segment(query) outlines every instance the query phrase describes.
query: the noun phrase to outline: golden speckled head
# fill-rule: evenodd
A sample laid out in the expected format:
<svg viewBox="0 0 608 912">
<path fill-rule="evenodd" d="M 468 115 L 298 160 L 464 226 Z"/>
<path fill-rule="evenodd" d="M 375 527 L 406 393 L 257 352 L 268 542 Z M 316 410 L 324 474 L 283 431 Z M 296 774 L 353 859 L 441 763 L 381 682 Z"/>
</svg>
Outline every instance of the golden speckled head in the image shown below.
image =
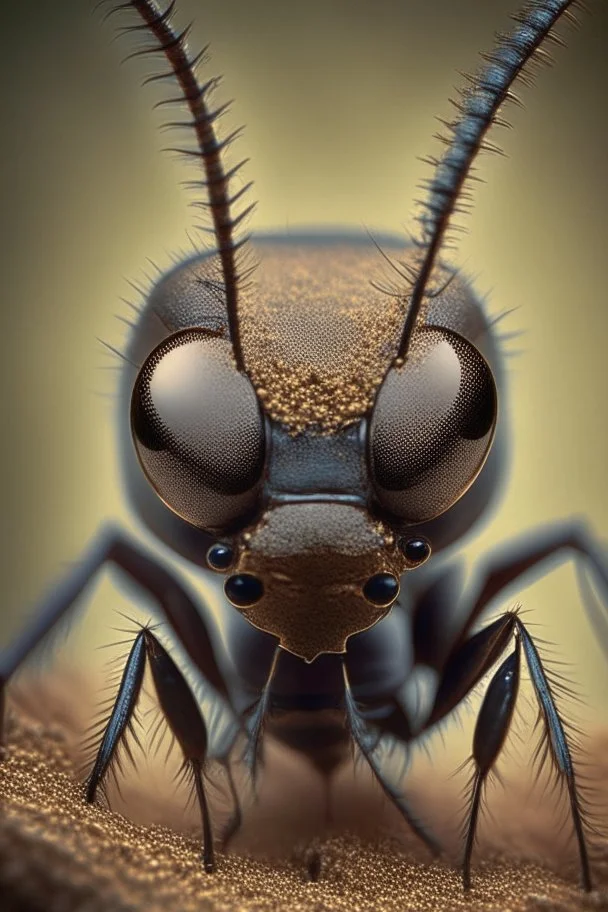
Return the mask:
<svg viewBox="0 0 608 912">
<path fill-rule="evenodd" d="M 202 542 L 193 558 L 226 575 L 226 598 L 251 624 L 277 638 L 283 648 L 310 662 L 319 654 L 344 652 L 348 638 L 371 627 L 387 614 L 398 595 L 402 572 L 420 562 L 405 557 L 401 547 L 405 529 L 432 519 L 450 509 L 477 477 L 489 452 L 496 424 L 496 391 L 490 361 L 482 353 L 486 327 L 480 307 L 466 283 L 458 276 L 428 305 L 431 324 L 420 328 L 406 362 L 391 366 L 403 314 L 403 302 L 369 286 L 378 253 L 373 246 L 338 239 L 297 244 L 260 243 L 256 284 L 244 291 L 240 314 L 247 372 L 238 370 L 212 281 L 217 264 L 214 257 L 193 259 L 162 280 L 151 296 L 148 317 L 155 315 L 164 331 L 154 347 L 130 352 L 142 364 L 131 399 L 131 429 L 140 463 L 161 501 L 188 524 L 217 537 L 212 554 Z M 184 298 L 196 303 L 187 327 L 180 319 Z M 399 254 L 416 263 L 417 250 Z"/>
<path fill-rule="evenodd" d="M 345 652 L 347 637 L 369 628 L 388 613 L 399 592 L 399 578 L 408 565 L 387 526 L 372 519 L 365 510 L 348 504 L 332 503 L 289 503 L 271 508 L 253 529 L 242 536 L 238 564 L 226 582 L 226 593 L 235 606 L 255 626 L 277 637 L 282 647 L 310 662 L 320 654 Z"/>
</svg>

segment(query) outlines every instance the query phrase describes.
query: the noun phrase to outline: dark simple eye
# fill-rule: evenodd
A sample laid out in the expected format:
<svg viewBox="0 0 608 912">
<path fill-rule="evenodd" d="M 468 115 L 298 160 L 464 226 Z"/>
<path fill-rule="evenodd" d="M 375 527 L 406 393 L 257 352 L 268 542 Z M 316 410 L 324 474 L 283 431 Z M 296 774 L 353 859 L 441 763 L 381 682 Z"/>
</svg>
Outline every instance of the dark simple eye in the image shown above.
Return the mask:
<svg viewBox="0 0 608 912">
<path fill-rule="evenodd" d="M 412 523 L 430 520 L 447 510 L 465 493 L 483 466 L 491 445 L 496 424 L 497 404 L 495 383 L 489 366 L 479 351 L 462 336 L 449 330 L 429 326 L 421 329 L 414 338 L 405 365 L 391 369 L 379 392 L 370 420 L 368 455 L 372 477 L 379 503 L 397 517 Z"/>
<path fill-rule="evenodd" d="M 402 538 L 399 543 L 400 548 L 408 563 L 412 565 L 419 565 L 428 559 L 431 553 L 431 548 L 429 542 L 423 538 Z"/>
<path fill-rule="evenodd" d="M 219 543 L 210 547 L 205 558 L 210 569 L 220 572 L 226 571 L 232 564 L 234 560 L 234 554 L 233 549 L 228 545 Z"/>
<path fill-rule="evenodd" d="M 399 581 L 393 574 L 384 572 L 373 575 L 363 586 L 363 594 L 366 600 L 375 605 L 382 607 L 387 607 L 394 601 L 399 592 Z"/>
<path fill-rule="evenodd" d="M 237 607 L 249 607 L 255 604 L 262 598 L 264 590 L 261 580 L 257 577 L 247 573 L 232 575 L 226 581 L 224 588 L 225 593 L 230 602 Z"/>
<path fill-rule="evenodd" d="M 162 342 L 147 359 L 139 374 L 133 391 L 131 407 L 131 427 L 136 450 L 147 477 L 163 501 L 187 522 L 204 529 L 224 529 L 255 506 L 260 488 L 265 452 L 264 424 L 256 394 L 247 376 L 236 369 L 229 341 L 194 328 L 177 333 Z"/>
</svg>

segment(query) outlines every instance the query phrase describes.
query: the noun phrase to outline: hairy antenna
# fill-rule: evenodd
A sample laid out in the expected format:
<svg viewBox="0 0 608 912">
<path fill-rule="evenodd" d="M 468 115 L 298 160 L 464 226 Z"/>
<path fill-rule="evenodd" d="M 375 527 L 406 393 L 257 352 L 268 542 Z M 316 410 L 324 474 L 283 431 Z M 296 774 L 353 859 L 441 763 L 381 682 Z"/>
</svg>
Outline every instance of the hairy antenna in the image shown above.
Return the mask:
<svg viewBox="0 0 608 912">
<path fill-rule="evenodd" d="M 541 0 L 528 4 L 512 18 L 519 24 L 511 35 L 500 35 L 494 52 L 482 56 L 488 65 L 469 79 L 469 85 L 460 90 L 460 99 L 454 103 L 461 116 L 454 121 L 444 124 L 452 137 L 438 137 L 449 146 L 441 159 L 427 159 L 435 168 L 435 175 L 425 186 L 429 193 L 420 219 L 422 226 L 421 247 L 425 250 L 420 268 L 412 287 L 409 307 L 395 360 L 405 359 L 420 313 L 427 286 L 452 215 L 458 208 L 457 203 L 463 196 L 463 186 L 469 177 L 472 164 L 479 150 L 500 151 L 485 142 L 485 136 L 493 123 L 504 124 L 496 115 L 505 101 L 519 101 L 510 90 L 517 78 L 525 79 L 525 69 L 532 61 L 551 62 L 551 57 L 539 48 L 547 38 L 558 44 L 564 43 L 551 31 L 562 16 L 576 22 L 571 8 L 581 5 L 579 0 Z"/>
<path fill-rule="evenodd" d="M 129 56 L 140 56 L 151 53 L 163 52 L 171 66 L 171 72 L 152 77 L 147 81 L 175 76 L 182 91 L 183 98 L 169 100 L 174 102 L 185 101 L 192 115 L 192 120 L 185 124 L 173 124 L 173 126 L 189 126 L 195 130 L 199 149 L 194 153 L 184 149 L 174 150 L 201 157 L 206 179 L 196 183 L 207 191 L 209 201 L 203 204 L 211 213 L 224 280 L 229 329 L 238 370 L 245 371 L 238 316 L 238 295 L 239 277 L 236 261 L 236 253 L 246 240 L 235 241 L 234 232 L 238 224 L 252 211 L 254 203 L 233 219 L 230 208 L 252 184 L 248 185 L 229 198 L 229 181 L 245 162 L 241 162 L 227 173 L 224 169 L 221 157 L 222 152 L 240 132 L 240 129 L 219 143 L 213 125 L 230 104 L 225 104 L 212 111 L 209 107 L 207 97 L 220 80 L 214 78 L 200 85 L 195 70 L 205 54 L 206 48 L 193 57 L 189 56 L 186 41 L 191 25 L 176 34 L 170 22 L 175 6 L 174 0 L 162 11 L 154 0 L 129 0 L 114 7 L 111 12 L 134 9 L 143 20 L 145 25 L 128 27 L 125 31 L 147 30 L 156 38 L 157 45 L 136 52 Z"/>
</svg>

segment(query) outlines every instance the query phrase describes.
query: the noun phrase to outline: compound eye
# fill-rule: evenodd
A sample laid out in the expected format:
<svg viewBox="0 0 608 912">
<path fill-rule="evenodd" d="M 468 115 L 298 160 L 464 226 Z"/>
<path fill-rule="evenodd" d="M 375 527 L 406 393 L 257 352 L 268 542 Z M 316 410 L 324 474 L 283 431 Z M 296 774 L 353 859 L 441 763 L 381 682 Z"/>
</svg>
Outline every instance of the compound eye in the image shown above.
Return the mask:
<svg viewBox="0 0 608 912">
<path fill-rule="evenodd" d="M 219 572 L 224 572 L 230 568 L 234 560 L 234 554 L 233 549 L 228 545 L 219 543 L 210 547 L 206 556 L 207 565 L 213 570 Z"/>
<path fill-rule="evenodd" d="M 400 519 L 413 523 L 427 521 L 446 511 L 463 495 L 479 473 L 489 452 L 496 424 L 497 406 L 496 388 L 490 368 L 480 352 L 466 339 L 452 331 L 431 326 L 420 329 L 414 338 L 405 365 L 391 369 L 379 391 L 370 421 L 368 458 L 378 500 L 385 509 Z"/>
<path fill-rule="evenodd" d="M 363 587 L 363 594 L 366 600 L 372 604 L 381 607 L 387 607 L 391 605 L 397 597 L 399 593 L 399 581 L 393 574 L 386 572 L 382 572 L 374 575 L 367 581 Z"/>
<path fill-rule="evenodd" d="M 243 573 L 233 575 L 227 579 L 224 588 L 225 593 L 230 602 L 237 608 L 245 608 L 253 606 L 262 598 L 264 591 L 263 585 L 260 579 L 252 574 Z"/>
<path fill-rule="evenodd" d="M 160 497 L 171 509 L 189 523 L 207 530 L 225 529 L 255 508 L 260 489 L 265 453 L 264 423 L 256 394 L 247 376 L 236 369 L 229 341 L 196 328 L 177 333 L 162 342 L 146 360 L 135 383 L 131 405 L 131 426 L 136 451 L 146 475 Z"/>
<path fill-rule="evenodd" d="M 407 561 L 410 567 L 414 567 L 419 566 L 429 558 L 431 553 L 431 547 L 429 543 L 425 538 L 418 537 L 412 538 L 404 538 L 400 540 L 399 545 L 400 549 Z"/>
</svg>

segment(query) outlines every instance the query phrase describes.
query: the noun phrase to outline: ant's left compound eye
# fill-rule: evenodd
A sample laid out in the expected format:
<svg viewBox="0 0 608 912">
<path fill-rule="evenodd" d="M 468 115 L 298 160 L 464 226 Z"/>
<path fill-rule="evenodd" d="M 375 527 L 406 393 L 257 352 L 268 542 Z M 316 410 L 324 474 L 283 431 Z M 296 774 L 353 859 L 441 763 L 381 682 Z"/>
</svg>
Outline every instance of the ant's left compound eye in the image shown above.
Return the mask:
<svg viewBox="0 0 608 912">
<path fill-rule="evenodd" d="M 374 488 L 380 505 L 400 519 L 413 523 L 428 521 L 446 511 L 463 495 L 479 473 L 489 452 L 496 424 L 497 402 L 495 383 L 488 364 L 475 346 L 457 333 L 438 327 L 426 326 L 416 332 L 405 365 L 391 369 L 379 391 L 370 421 L 368 455 Z"/>
<path fill-rule="evenodd" d="M 190 329 L 176 333 L 165 340 L 150 354 L 139 373 L 132 395 L 131 424 L 136 451 L 147 477 L 163 501 L 184 520 L 202 529 L 224 530 L 255 509 L 259 497 L 265 454 L 264 424 L 257 396 L 247 375 L 236 370 L 230 342 L 201 329 Z"/>
</svg>

